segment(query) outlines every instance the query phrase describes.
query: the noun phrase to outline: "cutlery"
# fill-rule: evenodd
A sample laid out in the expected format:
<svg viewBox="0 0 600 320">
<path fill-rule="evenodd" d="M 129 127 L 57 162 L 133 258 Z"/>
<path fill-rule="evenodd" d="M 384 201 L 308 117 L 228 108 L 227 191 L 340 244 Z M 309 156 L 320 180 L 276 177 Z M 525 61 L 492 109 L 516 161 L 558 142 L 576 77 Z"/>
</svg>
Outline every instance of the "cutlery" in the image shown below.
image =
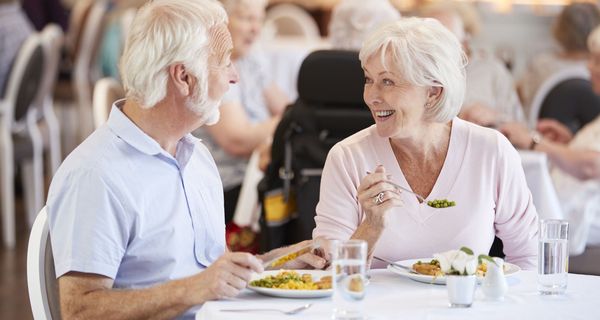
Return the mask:
<svg viewBox="0 0 600 320">
<path fill-rule="evenodd" d="M 406 270 L 414 273 L 414 270 L 410 267 L 399 264 L 386 259 L 375 256 L 373 256 L 374 259 L 387 263 L 390 265 Z"/>
<path fill-rule="evenodd" d="M 288 261 L 294 260 L 296 258 L 306 253 L 311 252 L 312 249 L 320 248 L 320 244 L 317 242 L 312 242 L 293 251 L 282 254 L 274 258 L 263 263 L 263 266 L 265 269 L 269 267 L 277 267 L 282 265 Z"/>
<path fill-rule="evenodd" d="M 311 307 L 313 305 L 310 303 L 297 308 L 289 310 L 284 310 L 268 308 L 259 308 L 237 309 L 222 309 L 219 311 L 224 312 L 264 312 L 268 311 L 273 312 L 279 312 L 288 315 L 293 315 L 301 312 Z"/>
<path fill-rule="evenodd" d="M 386 180 L 386 182 L 390 184 L 396 188 L 405 191 L 414 195 L 423 203 L 426 203 L 425 198 L 423 197 L 419 194 L 405 187 L 399 185 L 395 183 L 390 180 Z M 370 174 L 372 173 L 368 171 L 365 173 Z"/>
</svg>

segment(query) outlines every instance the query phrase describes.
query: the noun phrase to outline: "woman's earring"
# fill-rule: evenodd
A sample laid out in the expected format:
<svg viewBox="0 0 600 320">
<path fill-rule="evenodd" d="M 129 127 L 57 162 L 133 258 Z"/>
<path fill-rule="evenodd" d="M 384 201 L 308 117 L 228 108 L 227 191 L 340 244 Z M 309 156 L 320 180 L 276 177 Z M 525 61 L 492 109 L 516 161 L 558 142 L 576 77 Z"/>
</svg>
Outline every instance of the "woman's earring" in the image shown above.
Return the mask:
<svg viewBox="0 0 600 320">
<path fill-rule="evenodd" d="M 430 108 L 431 106 L 431 104 L 430 103 L 426 103 L 425 106 L 426 108 Z"/>
</svg>

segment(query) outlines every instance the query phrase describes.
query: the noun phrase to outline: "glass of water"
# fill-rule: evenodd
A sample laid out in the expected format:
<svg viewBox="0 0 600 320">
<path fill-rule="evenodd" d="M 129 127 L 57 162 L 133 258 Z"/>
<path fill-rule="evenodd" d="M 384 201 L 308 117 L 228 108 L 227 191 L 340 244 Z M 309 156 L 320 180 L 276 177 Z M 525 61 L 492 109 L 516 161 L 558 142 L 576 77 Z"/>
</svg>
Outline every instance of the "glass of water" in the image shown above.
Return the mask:
<svg viewBox="0 0 600 320">
<path fill-rule="evenodd" d="M 362 301 L 365 297 L 366 277 L 367 243 L 362 240 L 349 240 L 336 243 L 337 248 L 332 248 L 332 266 L 334 314 L 334 319 L 364 319 L 363 305 Z"/>
<path fill-rule="evenodd" d="M 569 257 L 568 248 L 568 222 L 564 220 L 540 220 L 538 259 L 538 291 L 544 295 L 560 294 L 564 293 L 567 287 L 568 261 Z"/>
</svg>

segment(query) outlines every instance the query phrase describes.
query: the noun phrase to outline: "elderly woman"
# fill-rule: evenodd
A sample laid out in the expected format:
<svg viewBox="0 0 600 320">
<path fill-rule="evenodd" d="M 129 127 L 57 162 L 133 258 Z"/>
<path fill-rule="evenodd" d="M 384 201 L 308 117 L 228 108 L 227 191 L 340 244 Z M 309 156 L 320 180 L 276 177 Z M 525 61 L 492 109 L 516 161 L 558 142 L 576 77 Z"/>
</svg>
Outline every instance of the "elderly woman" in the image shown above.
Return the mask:
<svg viewBox="0 0 600 320">
<path fill-rule="evenodd" d="M 313 238 L 362 239 L 368 242 L 370 254 L 391 260 L 430 257 L 435 253 L 466 246 L 478 253 L 488 253 L 496 235 L 503 240 L 507 260 L 526 269 L 532 269 L 536 264 L 538 218 L 517 152 L 499 132 L 471 124 L 456 117 L 461 107 L 465 89 L 464 54 L 457 39 L 437 21 L 431 19 L 408 18 L 380 27 L 367 39 L 359 55 L 365 74 L 364 98 L 372 113 L 376 124 L 336 144 L 329 153 L 324 169 Z M 436 199 L 446 199 L 456 202 L 455 206 L 444 208 L 432 208 L 425 203 Z M 422 203 L 413 194 L 396 189 L 395 184 L 411 190 L 425 198 Z M 374 267 L 382 267 L 381 263 L 374 262 Z"/>
<path fill-rule="evenodd" d="M 546 153 L 553 164 L 551 175 L 559 197 L 563 212 L 570 223 L 570 254 L 579 255 L 587 246 L 600 246 L 600 115 L 595 120 L 586 125 L 573 136 L 565 126 L 555 120 L 541 120 L 538 124 L 537 128 L 539 132 L 531 134 L 524 126 L 516 124 L 508 124 L 500 128 L 517 148 L 530 149 Z M 592 32 L 588 40 L 591 55 L 588 64 L 594 91 L 600 95 L 600 26 Z M 593 108 L 599 106 L 587 106 Z"/>
<path fill-rule="evenodd" d="M 374 0 L 370 1 L 358 0 L 343 0 L 337 4 L 333 10 L 329 26 L 330 41 L 333 48 L 338 49 L 354 51 L 359 51 L 366 36 L 378 26 L 382 24 L 400 19 L 401 16 L 398 10 L 387 0 Z"/>
<path fill-rule="evenodd" d="M 223 99 L 220 107 L 221 119 L 217 124 L 195 132 L 209 148 L 217 164 L 223 183 L 225 199 L 225 209 L 226 221 L 232 220 L 247 164 L 249 155 L 258 147 L 270 139 L 285 107 L 288 103 L 288 99 L 270 77 L 266 67 L 267 62 L 261 54 L 253 48 L 260 34 L 265 14 L 266 0 L 221 0 L 229 16 L 228 28 L 232 37 L 234 48 L 232 54 L 233 63 L 239 74 L 240 78 L 237 84 L 230 86 L 230 90 Z"/>
<path fill-rule="evenodd" d="M 589 53 L 589 49 L 586 44 L 587 39 L 592 30 L 600 23 L 600 11 L 596 3 L 574 3 L 565 7 L 556 19 L 553 29 L 553 35 L 555 39 L 560 46 L 560 52 L 544 53 L 534 58 L 519 80 L 518 85 L 519 93 L 524 106 L 527 112 L 529 112 L 530 106 L 537 91 L 543 83 L 553 75 L 560 71 L 570 69 L 584 69 Z"/>
</svg>

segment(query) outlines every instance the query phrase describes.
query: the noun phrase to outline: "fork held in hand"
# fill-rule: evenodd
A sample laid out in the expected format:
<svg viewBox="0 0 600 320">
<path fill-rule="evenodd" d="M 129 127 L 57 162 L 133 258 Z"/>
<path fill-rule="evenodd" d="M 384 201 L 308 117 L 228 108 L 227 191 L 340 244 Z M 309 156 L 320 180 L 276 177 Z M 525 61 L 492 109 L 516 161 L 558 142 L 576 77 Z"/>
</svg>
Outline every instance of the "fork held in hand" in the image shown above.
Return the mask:
<svg viewBox="0 0 600 320">
<path fill-rule="evenodd" d="M 386 180 L 386 182 L 390 184 L 396 188 L 405 191 L 414 195 L 422 202 L 424 203 L 426 202 L 424 197 L 423 197 L 419 194 L 405 187 L 399 185 L 395 183 L 390 180 Z M 372 173 L 368 171 L 365 173 L 370 174 Z"/>
<path fill-rule="evenodd" d="M 259 308 L 237 309 L 222 309 L 219 311 L 224 312 L 267 312 L 265 311 L 274 312 L 279 312 L 287 315 L 291 315 L 299 313 L 311 307 L 313 305 L 310 303 L 297 308 L 290 310 L 283 310 L 267 308 Z"/>
</svg>

